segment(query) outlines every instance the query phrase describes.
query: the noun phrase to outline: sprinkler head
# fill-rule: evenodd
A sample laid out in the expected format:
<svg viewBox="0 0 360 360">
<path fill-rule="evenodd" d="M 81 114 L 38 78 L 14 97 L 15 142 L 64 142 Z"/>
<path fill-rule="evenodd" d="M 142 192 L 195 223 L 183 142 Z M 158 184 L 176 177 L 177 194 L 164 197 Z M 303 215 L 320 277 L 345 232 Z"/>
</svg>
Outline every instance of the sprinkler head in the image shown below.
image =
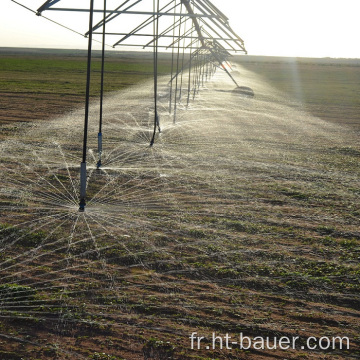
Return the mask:
<svg viewBox="0 0 360 360">
<path fill-rule="evenodd" d="M 79 212 L 84 212 L 85 210 L 85 204 L 86 206 L 85 200 L 83 197 L 80 201 L 79 206 Z"/>
</svg>

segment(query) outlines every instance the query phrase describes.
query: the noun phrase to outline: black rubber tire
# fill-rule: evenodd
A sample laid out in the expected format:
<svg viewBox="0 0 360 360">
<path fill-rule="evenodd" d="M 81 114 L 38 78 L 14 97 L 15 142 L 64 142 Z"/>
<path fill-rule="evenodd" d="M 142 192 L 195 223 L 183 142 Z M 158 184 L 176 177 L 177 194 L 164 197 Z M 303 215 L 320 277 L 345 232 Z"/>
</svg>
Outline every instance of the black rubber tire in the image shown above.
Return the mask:
<svg viewBox="0 0 360 360">
<path fill-rule="evenodd" d="M 238 94 L 244 96 L 244 97 L 253 98 L 255 96 L 254 92 L 251 88 L 244 86 L 240 86 L 236 88 L 233 91 L 234 94 Z"/>
</svg>

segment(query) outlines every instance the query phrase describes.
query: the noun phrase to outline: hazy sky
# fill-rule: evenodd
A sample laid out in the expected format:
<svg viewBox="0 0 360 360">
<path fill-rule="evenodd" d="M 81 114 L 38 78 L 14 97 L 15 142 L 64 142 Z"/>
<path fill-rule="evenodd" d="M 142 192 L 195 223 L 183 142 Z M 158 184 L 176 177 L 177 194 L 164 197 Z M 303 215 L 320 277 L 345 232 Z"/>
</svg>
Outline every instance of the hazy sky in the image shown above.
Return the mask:
<svg viewBox="0 0 360 360">
<path fill-rule="evenodd" d="M 243 39 L 249 54 L 256 55 L 300 56 L 305 57 L 347 57 L 360 58 L 360 49 L 358 37 L 360 33 L 360 0 L 246 0 L 211 0 L 215 5 L 229 17 L 231 26 Z M 72 33 L 45 20 L 20 7 L 9 0 L 0 0 L 0 46 L 37 47 L 70 48 L 86 48 L 88 42 L 82 37 Z M 54 12 L 47 12 L 43 14 L 71 26 L 82 33 L 87 29 L 87 18 L 86 14 L 75 18 L 73 14 Z M 44 0 L 16 0 L 35 10 Z M 77 0 L 79 7 L 89 6 L 89 1 L 83 0 Z"/>
</svg>

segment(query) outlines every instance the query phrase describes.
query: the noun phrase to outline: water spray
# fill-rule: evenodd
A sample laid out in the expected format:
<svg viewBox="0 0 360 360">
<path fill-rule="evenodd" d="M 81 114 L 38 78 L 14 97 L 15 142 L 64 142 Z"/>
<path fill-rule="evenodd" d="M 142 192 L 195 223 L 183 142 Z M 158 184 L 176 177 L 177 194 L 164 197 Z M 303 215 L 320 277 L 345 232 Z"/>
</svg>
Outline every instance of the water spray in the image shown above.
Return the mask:
<svg viewBox="0 0 360 360">
<path fill-rule="evenodd" d="M 153 6 L 150 10 L 151 1 L 139 0 L 126 0 L 113 9 L 107 9 L 106 0 L 102 9 L 94 9 L 94 0 L 90 0 L 90 9 L 71 7 L 63 8 L 53 6 L 63 4 L 63 0 L 48 0 L 36 11 L 30 10 L 39 15 L 46 11 L 76 12 L 80 13 L 89 12 L 89 28 L 85 35 L 88 39 L 88 54 L 85 111 L 83 150 L 83 157 L 80 168 L 80 197 L 79 210 L 84 212 L 86 203 L 86 191 L 87 183 L 86 164 L 89 112 L 92 41 L 97 41 L 92 35 L 102 34 L 101 90 L 100 95 L 100 116 L 99 121 L 97 159 L 97 169 L 101 168 L 102 164 L 103 144 L 103 107 L 104 85 L 105 43 L 106 36 L 121 36 L 120 40 L 114 42 L 112 47 L 125 46 L 136 46 L 144 49 L 153 48 L 154 52 L 154 111 L 153 130 L 150 142 L 150 146 L 154 145 L 157 131 L 161 133 L 160 124 L 160 116 L 158 110 L 158 60 L 160 48 L 172 49 L 172 66 L 170 86 L 169 112 L 173 111 L 173 123 L 177 122 L 177 105 L 185 97 L 183 93 L 183 81 L 184 71 L 189 66 L 186 105 L 189 106 L 191 93 L 194 100 L 199 91 L 211 77 L 217 68 L 224 70 L 236 86 L 235 92 L 251 96 L 251 90 L 241 87 L 223 64 L 232 51 L 241 51 L 246 53 L 243 41 L 231 28 L 227 17 L 208 0 L 153 0 Z M 148 17 L 134 28 L 119 32 L 107 32 L 105 24 L 109 22 L 113 23 L 119 18 L 130 14 L 144 15 Z M 164 29 L 160 29 L 159 19 L 163 17 L 173 18 L 173 23 L 169 26 L 168 22 L 164 21 Z M 93 22 L 94 13 L 103 13 L 103 17 L 94 27 Z M 132 44 L 129 39 L 135 38 L 146 39 L 151 35 L 152 41 L 139 42 Z M 190 60 L 184 61 L 185 52 L 189 52 Z M 153 33 L 148 33 L 149 25 L 153 25 Z M 186 29 L 186 24 L 190 19 L 191 23 L 190 28 Z M 175 51 L 177 51 L 175 69 L 174 65 Z M 95 31 L 102 26 L 102 32 Z M 182 58 L 179 57 L 182 49 Z M 171 39 L 169 44 L 166 39 Z M 173 83 L 175 87 L 173 92 Z"/>
</svg>

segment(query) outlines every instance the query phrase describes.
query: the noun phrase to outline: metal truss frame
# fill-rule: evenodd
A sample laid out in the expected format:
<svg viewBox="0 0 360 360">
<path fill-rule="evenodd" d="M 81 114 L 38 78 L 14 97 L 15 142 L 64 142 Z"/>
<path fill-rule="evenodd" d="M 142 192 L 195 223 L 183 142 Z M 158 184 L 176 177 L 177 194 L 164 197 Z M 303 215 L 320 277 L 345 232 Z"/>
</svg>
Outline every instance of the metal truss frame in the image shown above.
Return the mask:
<svg viewBox="0 0 360 360">
<path fill-rule="evenodd" d="M 121 0 L 118 5 L 111 9 L 107 5 L 107 0 L 103 0 L 103 7 L 94 9 L 95 0 L 89 0 L 89 6 L 84 8 L 74 7 L 59 7 L 67 0 L 47 0 L 34 12 L 39 16 L 43 16 L 43 12 L 65 12 L 88 13 L 89 17 L 89 27 L 83 36 L 88 37 L 87 75 L 83 146 L 83 155 L 80 167 L 80 199 L 79 210 L 84 212 L 86 203 L 86 179 L 87 143 L 89 118 L 92 45 L 94 35 L 101 35 L 102 51 L 101 82 L 99 129 L 98 134 L 98 168 L 102 167 L 102 143 L 103 99 L 105 60 L 105 40 L 109 38 L 120 37 L 111 43 L 113 48 L 126 46 L 152 50 L 154 55 L 154 126 L 150 146 L 154 145 L 157 131 L 161 132 L 160 121 L 157 107 L 158 59 L 160 49 L 172 50 L 172 69 L 169 83 L 170 91 L 169 112 L 174 114 L 174 123 L 176 119 L 177 106 L 183 94 L 183 73 L 188 72 L 186 102 L 189 106 L 190 98 L 194 98 L 205 81 L 209 79 L 218 68 L 223 69 L 238 88 L 236 81 L 223 63 L 234 53 L 241 52 L 247 54 L 243 41 L 233 30 L 229 24 L 229 19 L 209 0 Z M 145 17 L 135 27 L 119 31 L 107 30 L 108 25 L 115 25 L 118 20 L 131 15 Z M 102 19 L 94 25 L 94 15 L 102 14 Z M 166 23 L 162 29 L 161 22 L 166 19 Z"/>
</svg>

